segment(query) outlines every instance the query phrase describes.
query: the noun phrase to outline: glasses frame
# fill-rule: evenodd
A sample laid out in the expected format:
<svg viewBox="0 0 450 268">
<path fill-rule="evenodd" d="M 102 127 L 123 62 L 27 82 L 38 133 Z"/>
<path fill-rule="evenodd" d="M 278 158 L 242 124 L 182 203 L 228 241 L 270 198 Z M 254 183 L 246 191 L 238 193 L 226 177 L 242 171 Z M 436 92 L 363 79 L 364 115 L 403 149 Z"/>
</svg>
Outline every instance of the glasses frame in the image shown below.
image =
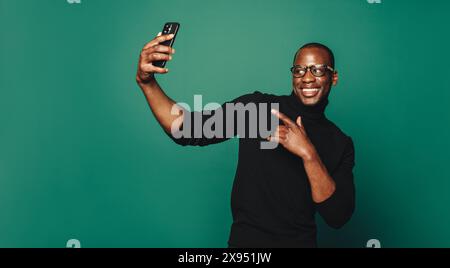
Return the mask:
<svg viewBox="0 0 450 268">
<path fill-rule="evenodd" d="M 314 67 L 314 68 L 327 67 L 325 68 L 333 73 L 337 72 L 335 70 L 335 69 L 325 64 L 318 64 L 316 65 L 305 66 L 299 65 L 294 65 L 294 66 L 290 68 L 290 70 L 294 77 L 299 78 L 301 78 L 305 76 L 308 71 L 310 71 L 313 76 L 318 77 L 323 77 L 325 74 L 318 76 L 313 74 L 315 73 L 311 72 L 311 68 Z M 300 76 L 294 74 L 294 69 L 297 68 L 302 68 L 306 70 L 304 75 Z"/>
</svg>

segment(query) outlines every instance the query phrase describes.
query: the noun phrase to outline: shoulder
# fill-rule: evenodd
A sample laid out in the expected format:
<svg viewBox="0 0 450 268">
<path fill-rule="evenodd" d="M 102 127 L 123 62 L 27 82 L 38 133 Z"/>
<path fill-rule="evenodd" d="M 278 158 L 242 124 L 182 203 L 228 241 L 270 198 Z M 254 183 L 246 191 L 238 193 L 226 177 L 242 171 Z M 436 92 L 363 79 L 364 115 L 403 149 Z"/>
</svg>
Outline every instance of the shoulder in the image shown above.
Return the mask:
<svg viewBox="0 0 450 268">
<path fill-rule="evenodd" d="M 272 94 L 265 93 L 258 91 L 254 91 L 254 92 L 242 95 L 237 98 L 233 100 L 233 102 L 250 103 L 270 103 L 278 100 L 283 96 L 279 96 Z"/>
</svg>

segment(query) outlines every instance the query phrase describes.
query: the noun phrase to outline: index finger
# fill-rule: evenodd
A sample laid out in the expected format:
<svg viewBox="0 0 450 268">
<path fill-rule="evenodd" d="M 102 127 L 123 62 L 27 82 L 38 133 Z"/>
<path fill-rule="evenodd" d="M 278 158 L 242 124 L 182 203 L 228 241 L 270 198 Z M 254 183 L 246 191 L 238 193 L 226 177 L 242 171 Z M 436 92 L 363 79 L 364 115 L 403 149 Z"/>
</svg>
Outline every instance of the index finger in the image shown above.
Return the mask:
<svg viewBox="0 0 450 268">
<path fill-rule="evenodd" d="M 293 121 L 288 117 L 282 113 L 275 109 L 272 109 L 271 112 L 287 125 L 289 127 L 293 126 L 294 125 L 295 125 Z"/>
<path fill-rule="evenodd" d="M 174 34 L 170 34 L 168 35 L 162 35 L 158 36 L 151 41 L 143 47 L 146 49 L 154 46 L 165 41 L 170 40 L 174 37 Z"/>
</svg>

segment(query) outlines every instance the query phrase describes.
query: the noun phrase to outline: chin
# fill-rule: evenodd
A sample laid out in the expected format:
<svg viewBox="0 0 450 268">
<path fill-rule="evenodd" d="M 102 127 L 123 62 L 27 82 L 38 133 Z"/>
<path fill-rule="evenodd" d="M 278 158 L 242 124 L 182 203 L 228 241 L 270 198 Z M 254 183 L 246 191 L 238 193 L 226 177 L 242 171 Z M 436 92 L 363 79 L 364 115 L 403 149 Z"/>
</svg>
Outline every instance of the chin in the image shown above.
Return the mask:
<svg viewBox="0 0 450 268">
<path fill-rule="evenodd" d="M 319 103 L 322 97 L 323 96 L 317 96 L 313 98 L 308 98 L 304 96 L 300 95 L 301 96 L 297 95 L 297 96 L 300 100 L 305 106 L 313 106 Z"/>
<path fill-rule="evenodd" d="M 306 106 L 313 106 L 317 104 L 320 100 L 314 99 L 301 99 L 302 103 Z"/>
</svg>

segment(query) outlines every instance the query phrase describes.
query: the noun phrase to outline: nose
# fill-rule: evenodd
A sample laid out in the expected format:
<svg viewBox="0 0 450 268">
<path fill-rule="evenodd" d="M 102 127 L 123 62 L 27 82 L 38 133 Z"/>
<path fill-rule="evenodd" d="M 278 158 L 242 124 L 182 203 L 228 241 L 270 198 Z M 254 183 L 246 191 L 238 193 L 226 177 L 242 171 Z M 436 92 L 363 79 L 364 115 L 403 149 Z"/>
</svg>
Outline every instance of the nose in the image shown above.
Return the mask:
<svg viewBox="0 0 450 268">
<path fill-rule="evenodd" d="M 315 82 L 316 78 L 315 77 L 311 72 L 309 69 L 305 72 L 307 73 L 302 77 L 302 82 L 305 83 L 310 83 Z"/>
</svg>

